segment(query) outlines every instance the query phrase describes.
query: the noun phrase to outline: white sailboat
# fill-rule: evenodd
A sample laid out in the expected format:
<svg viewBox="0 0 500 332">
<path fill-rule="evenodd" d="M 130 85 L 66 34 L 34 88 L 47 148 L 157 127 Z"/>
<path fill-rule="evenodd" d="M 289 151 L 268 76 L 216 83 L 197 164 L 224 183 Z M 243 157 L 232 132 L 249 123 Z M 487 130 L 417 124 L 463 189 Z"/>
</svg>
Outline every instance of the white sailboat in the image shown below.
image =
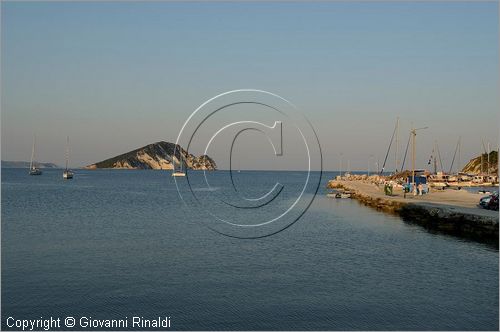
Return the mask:
<svg viewBox="0 0 500 332">
<path fill-rule="evenodd" d="M 175 161 L 173 164 L 173 171 L 172 176 L 175 177 L 182 177 L 186 176 L 185 172 L 183 172 L 183 169 L 182 164 L 183 166 L 182 149 L 179 154 L 179 159 L 180 169 L 178 170 L 176 170 Z M 174 151 L 174 157 L 175 155 L 175 149 Z"/>
<path fill-rule="evenodd" d="M 36 140 L 34 135 L 33 138 L 33 142 L 31 158 L 30 165 L 29 175 L 41 175 L 42 173 L 42 171 L 38 168 L 36 167 L 34 159 L 35 153 L 35 144 Z"/>
<path fill-rule="evenodd" d="M 66 152 L 66 156 L 65 169 L 63 172 L 63 179 L 72 179 L 74 174 L 71 170 L 68 169 L 69 153 L 69 136 L 67 136 Z"/>
</svg>

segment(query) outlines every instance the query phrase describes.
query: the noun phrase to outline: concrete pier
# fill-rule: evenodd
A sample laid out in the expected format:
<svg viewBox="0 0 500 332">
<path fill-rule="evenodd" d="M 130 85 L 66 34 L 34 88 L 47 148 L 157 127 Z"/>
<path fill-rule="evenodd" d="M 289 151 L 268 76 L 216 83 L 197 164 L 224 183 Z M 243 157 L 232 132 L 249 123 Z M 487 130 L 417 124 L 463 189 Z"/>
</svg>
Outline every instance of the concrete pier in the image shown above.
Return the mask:
<svg viewBox="0 0 500 332">
<path fill-rule="evenodd" d="M 406 222 L 418 224 L 428 229 L 473 239 L 483 242 L 493 242 L 498 248 L 499 232 L 499 211 L 491 211 L 477 207 L 479 200 L 483 195 L 471 193 L 464 190 L 456 190 L 432 191 L 427 195 L 418 196 L 408 193 L 405 198 L 402 190 L 394 189 L 394 195 L 390 196 L 385 195 L 383 191 L 383 185 L 378 185 L 374 183 L 356 180 L 352 181 L 346 180 L 342 181 L 332 180 L 327 184 L 328 188 L 340 188 L 353 192 L 352 197 L 356 199 L 363 204 L 387 212 L 399 214 Z"/>
</svg>

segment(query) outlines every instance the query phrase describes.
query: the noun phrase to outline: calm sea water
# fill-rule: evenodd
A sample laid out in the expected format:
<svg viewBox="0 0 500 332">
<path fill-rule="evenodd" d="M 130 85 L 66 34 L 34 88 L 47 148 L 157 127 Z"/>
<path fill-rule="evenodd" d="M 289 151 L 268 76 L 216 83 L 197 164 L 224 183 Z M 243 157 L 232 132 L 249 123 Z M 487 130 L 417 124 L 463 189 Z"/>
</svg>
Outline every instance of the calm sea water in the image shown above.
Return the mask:
<svg viewBox="0 0 500 332">
<path fill-rule="evenodd" d="M 334 173 L 325 173 L 317 197 L 305 215 L 291 227 L 273 236 L 254 240 L 243 240 L 226 237 L 208 229 L 202 217 L 182 204 L 170 173 L 155 171 L 77 171 L 74 180 L 63 182 L 60 170 L 47 170 L 40 177 L 28 176 L 25 169 L 2 169 L 2 246 L 2 328 L 8 316 L 23 319 L 44 317 L 89 316 L 100 319 L 171 316 L 172 329 L 219 330 L 245 329 L 328 330 L 343 329 L 494 330 L 498 330 L 498 251 L 488 246 L 449 236 L 430 233 L 418 226 L 407 224 L 400 219 L 360 205 L 355 200 L 338 200 L 325 198 L 325 183 Z M 252 196 L 263 192 L 278 179 L 288 188 L 300 188 L 305 172 L 246 172 L 236 174 L 235 182 Z M 215 191 L 224 189 L 226 174 L 215 171 L 209 180 Z M 279 204 L 288 204 L 292 194 L 285 190 Z M 263 209 L 254 219 L 272 212 Z"/>
</svg>

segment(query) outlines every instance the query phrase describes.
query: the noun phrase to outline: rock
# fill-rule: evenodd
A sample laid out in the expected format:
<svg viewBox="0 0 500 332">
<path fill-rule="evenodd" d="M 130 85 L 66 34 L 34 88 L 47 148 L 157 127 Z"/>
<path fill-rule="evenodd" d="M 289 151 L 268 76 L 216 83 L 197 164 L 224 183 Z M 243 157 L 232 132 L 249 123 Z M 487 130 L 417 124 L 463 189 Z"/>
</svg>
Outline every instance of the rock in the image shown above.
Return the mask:
<svg viewBox="0 0 500 332">
<path fill-rule="evenodd" d="M 477 174 L 487 172 L 488 165 L 487 164 L 488 158 L 488 154 L 484 153 L 482 156 L 482 165 L 481 162 L 481 156 L 471 159 L 465 166 L 462 170 L 462 172 L 470 174 Z M 489 155 L 490 163 L 490 173 L 498 174 L 498 151 L 491 151 Z M 483 168 L 481 171 L 481 164 Z"/>
<path fill-rule="evenodd" d="M 103 168 L 124 169 L 161 169 L 170 170 L 174 168 L 174 164 L 179 167 L 181 159 L 184 168 L 196 170 L 214 170 L 217 168 L 214 160 L 208 156 L 204 155 L 197 157 L 189 153 L 179 146 L 172 143 L 161 141 L 140 148 L 84 167 L 87 169 L 99 169 Z"/>
</svg>

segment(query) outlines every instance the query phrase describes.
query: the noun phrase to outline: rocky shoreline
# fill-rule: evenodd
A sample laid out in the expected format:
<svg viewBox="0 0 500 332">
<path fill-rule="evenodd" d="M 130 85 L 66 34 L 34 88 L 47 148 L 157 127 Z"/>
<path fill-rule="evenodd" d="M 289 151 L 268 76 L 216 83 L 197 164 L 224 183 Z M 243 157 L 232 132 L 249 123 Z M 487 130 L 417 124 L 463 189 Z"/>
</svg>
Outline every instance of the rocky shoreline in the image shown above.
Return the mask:
<svg viewBox="0 0 500 332">
<path fill-rule="evenodd" d="M 86 169 L 144 169 L 170 170 L 174 169 L 174 164 L 178 168 L 197 170 L 217 170 L 216 162 L 207 155 L 196 156 L 188 152 L 178 145 L 172 143 L 161 141 L 134 150 L 90 165 L 83 167 Z"/>
<path fill-rule="evenodd" d="M 460 204 L 448 204 L 440 202 L 416 201 L 408 198 L 405 200 L 398 196 L 385 196 L 382 192 L 378 193 L 377 189 L 367 190 L 361 187 L 370 188 L 365 185 L 361 186 L 355 181 L 341 181 L 331 180 L 326 187 L 330 188 L 340 188 L 351 192 L 351 197 L 357 200 L 362 204 L 375 208 L 382 211 L 399 215 L 407 222 L 420 225 L 431 231 L 435 231 L 476 240 L 480 242 L 486 242 L 495 244 L 498 249 L 499 237 L 499 217 L 498 212 L 485 210 L 466 205 L 460 206 Z"/>
</svg>

